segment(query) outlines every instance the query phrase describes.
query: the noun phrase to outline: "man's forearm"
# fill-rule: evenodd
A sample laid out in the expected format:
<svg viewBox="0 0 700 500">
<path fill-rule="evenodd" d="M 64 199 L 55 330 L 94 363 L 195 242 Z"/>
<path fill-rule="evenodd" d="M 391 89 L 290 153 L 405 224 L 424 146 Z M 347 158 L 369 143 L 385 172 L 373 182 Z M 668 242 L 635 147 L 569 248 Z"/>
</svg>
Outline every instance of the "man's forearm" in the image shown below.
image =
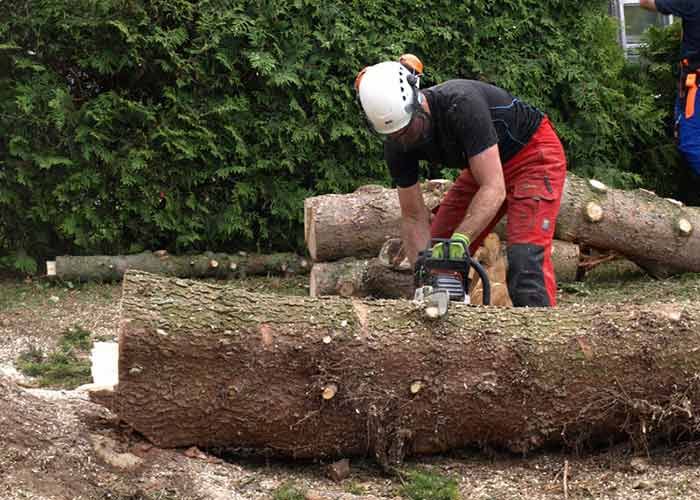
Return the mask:
<svg viewBox="0 0 700 500">
<path fill-rule="evenodd" d="M 655 11 L 657 10 L 655 0 L 640 0 L 640 7 L 641 7 L 648 10 Z"/>
<path fill-rule="evenodd" d="M 489 224 L 496 216 L 505 199 L 505 194 L 502 190 L 483 185 L 475 194 L 467 210 L 465 217 L 455 231 L 468 236 L 472 242 L 486 229 Z"/>
<path fill-rule="evenodd" d="M 414 219 L 408 218 L 402 218 L 401 225 L 401 234 L 407 258 L 413 267 L 416 261 L 418 252 L 426 249 L 430 241 L 430 226 L 428 217 L 426 213 L 425 218 Z"/>
</svg>

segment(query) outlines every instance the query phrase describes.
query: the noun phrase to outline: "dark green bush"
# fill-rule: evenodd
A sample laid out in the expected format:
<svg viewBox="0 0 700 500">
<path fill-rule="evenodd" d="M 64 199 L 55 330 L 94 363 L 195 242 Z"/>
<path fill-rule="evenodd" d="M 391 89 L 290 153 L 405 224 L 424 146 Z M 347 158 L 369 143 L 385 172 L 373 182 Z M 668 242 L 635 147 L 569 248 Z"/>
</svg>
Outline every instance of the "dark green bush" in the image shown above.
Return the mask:
<svg viewBox="0 0 700 500">
<path fill-rule="evenodd" d="M 624 186 L 643 184 L 654 187 L 656 170 L 638 167 L 648 148 L 656 148 L 655 165 L 667 161 L 655 140 L 666 135 L 667 103 L 656 100 L 648 82 L 632 77 L 616 41 L 616 23 L 607 17 L 607 1 L 421 1 L 200 0 L 6 0 L 0 3 L 0 249 L 5 255 L 41 258 L 59 253 L 115 253 L 161 248 L 177 251 L 256 249 L 260 251 L 302 249 L 303 198 L 314 194 L 348 191 L 364 183 L 388 182 L 378 140 L 367 131 L 353 96 L 352 82 L 360 67 L 412 51 L 427 63 L 426 85 L 456 77 L 479 78 L 496 83 L 549 112 L 563 138 L 572 170 Z"/>
</svg>

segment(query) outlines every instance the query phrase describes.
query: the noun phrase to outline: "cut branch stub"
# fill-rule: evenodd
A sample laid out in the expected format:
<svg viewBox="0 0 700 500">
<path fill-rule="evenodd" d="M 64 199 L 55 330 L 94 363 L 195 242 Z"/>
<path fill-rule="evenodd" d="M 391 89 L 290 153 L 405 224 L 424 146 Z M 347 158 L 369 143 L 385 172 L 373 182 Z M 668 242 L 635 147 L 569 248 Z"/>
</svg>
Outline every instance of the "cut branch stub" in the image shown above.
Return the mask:
<svg viewBox="0 0 700 500">
<path fill-rule="evenodd" d="M 686 236 L 686 237 L 691 235 L 693 231 L 693 227 L 691 223 L 686 219 L 682 218 L 678 220 L 677 227 L 679 232 L 682 236 Z"/>
<path fill-rule="evenodd" d="M 589 185 L 590 187 L 594 192 L 602 194 L 607 192 L 608 188 L 605 184 L 599 181 L 594 179 L 590 179 L 589 181 Z"/>
<path fill-rule="evenodd" d="M 586 205 L 585 214 L 587 221 L 595 223 L 600 222 L 603 218 L 604 213 L 602 207 L 598 203 L 591 201 Z"/>
<path fill-rule="evenodd" d="M 329 400 L 333 398 L 337 393 L 338 389 L 337 385 L 333 383 L 332 383 L 325 385 L 322 392 L 322 398 L 325 400 Z"/>
</svg>

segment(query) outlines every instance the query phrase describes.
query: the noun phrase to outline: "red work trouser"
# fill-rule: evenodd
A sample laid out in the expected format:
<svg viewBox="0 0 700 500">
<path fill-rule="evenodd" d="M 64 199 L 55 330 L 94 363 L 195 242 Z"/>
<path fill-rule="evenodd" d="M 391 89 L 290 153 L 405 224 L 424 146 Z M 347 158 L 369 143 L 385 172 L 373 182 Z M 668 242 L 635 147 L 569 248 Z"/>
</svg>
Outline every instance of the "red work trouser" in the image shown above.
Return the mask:
<svg viewBox="0 0 700 500">
<path fill-rule="evenodd" d="M 503 216 L 507 213 L 508 281 L 508 291 L 515 306 L 556 306 L 556 281 L 551 259 L 552 241 L 566 174 L 566 159 L 562 145 L 548 118 L 544 117 L 538 129 L 524 148 L 503 166 L 507 195 L 506 200 L 489 226 L 471 243 L 470 250 L 472 255 Z M 464 218 L 467 210 L 479 186 L 468 169 L 464 169 L 439 206 L 431 225 L 431 237 L 436 238 L 449 238 Z"/>
</svg>

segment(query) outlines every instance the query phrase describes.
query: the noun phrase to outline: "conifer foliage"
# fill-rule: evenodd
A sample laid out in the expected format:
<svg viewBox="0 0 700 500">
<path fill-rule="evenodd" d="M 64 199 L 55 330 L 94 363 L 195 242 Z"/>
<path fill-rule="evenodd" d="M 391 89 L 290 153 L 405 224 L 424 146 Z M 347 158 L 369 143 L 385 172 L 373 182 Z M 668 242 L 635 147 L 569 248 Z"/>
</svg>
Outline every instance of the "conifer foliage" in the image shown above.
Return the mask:
<svg viewBox="0 0 700 500">
<path fill-rule="evenodd" d="M 62 253 L 116 253 L 161 248 L 177 251 L 256 249 L 260 251 L 302 249 L 303 198 L 314 194 L 347 191 L 365 183 L 388 183 L 379 141 L 366 129 L 351 86 L 357 71 L 367 65 L 411 51 L 423 59 L 427 68 L 424 86 L 460 76 L 493 82 L 547 111 L 563 137 L 573 170 L 602 173 L 618 183 L 646 181 L 635 165 L 632 149 L 664 134 L 664 112 L 651 91 L 635 78 L 625 78 L 625 61 L 616 42 L 616 24 L 607 16 L 606 1 L 534 0 L 399 1 L 363 0 L 6 0 L 0 3 L 0 255 L 5 263 L 31 272 L 36 259 Z"/>
</svg>

